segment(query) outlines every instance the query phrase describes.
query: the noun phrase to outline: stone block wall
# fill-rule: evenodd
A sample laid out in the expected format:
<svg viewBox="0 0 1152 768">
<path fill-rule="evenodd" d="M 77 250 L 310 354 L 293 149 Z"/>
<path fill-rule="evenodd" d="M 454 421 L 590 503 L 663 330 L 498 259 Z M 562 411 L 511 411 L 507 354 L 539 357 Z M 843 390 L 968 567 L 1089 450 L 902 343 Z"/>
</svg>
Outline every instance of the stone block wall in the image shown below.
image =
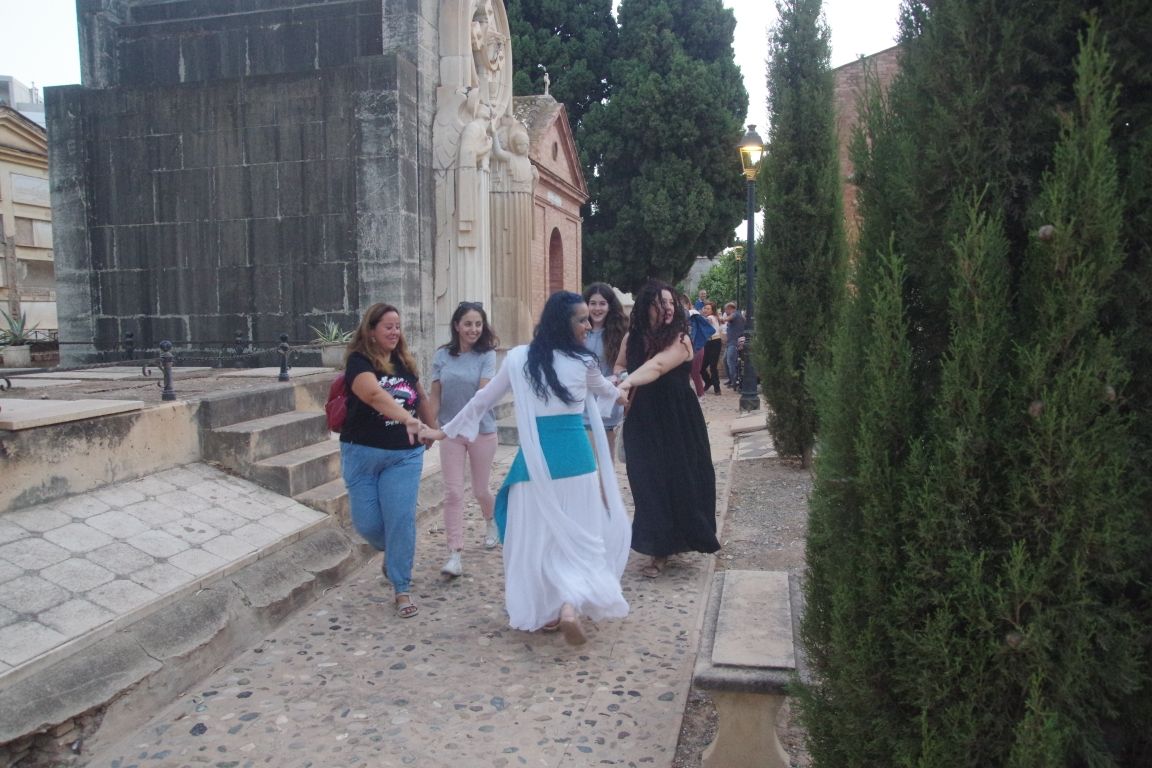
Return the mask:
<svg viewBox="0 0 1152 768">
<path fill-rule="evenodd" d="M 61 325 L 65 363 L 79 363 L 115 347 L 131 331 L 139 348 L 154 348 L 164 338 L 177 343 L 177 352 L 217 347 L 239 332 L 258 346 L 274 344 L 284 332 L 295 342 L 311 339 L 310 327 L 330 318 L 351 329 L 368 303 L 385 300 L 404 308 L 406 329 L 416 343 L 431 324 L 431 236 L 430 157 L 432 81 L 423 69 L 435 7 L 368 0 L 83 0 L 78 4 L 85 85 L 46 89 Z"/>
<path fill-rule="evenodd" d="M 308 327 L 327 317 L 353 327 L 363 298 L 387 294 L 401 304 L 406 275 L 419 235 L 412 66 L 394 57 L 377 57 L 335 70 L 191 84 L 119 89 L 115 100 L 98 91 L 70 87 L 49 92 L 48 109 L 54 146 L 67 148 L 54 156 L 53 187 L 61 193 L 56 229 L 70 245 L 57 254 L 62 297 L 62 336 L 72 340 L 92 338 L 95 351 L 111 349 L 131 330 L 144 348 L 166 338 L 175 342 L 228 340 L 237 330 L 253 341 L 271 343 L 282 333 L 301 340 L 311 336 Z M 417 290 L 408 300 L 420 306 Z"/>
</svg>

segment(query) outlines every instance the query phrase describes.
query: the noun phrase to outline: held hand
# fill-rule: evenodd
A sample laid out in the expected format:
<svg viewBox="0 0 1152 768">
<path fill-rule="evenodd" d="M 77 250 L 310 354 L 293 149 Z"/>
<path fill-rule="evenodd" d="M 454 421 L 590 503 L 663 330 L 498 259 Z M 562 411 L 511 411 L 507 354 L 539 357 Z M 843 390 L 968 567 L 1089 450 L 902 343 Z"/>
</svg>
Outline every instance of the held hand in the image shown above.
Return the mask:
<svg viewBox="0 0 1152 768">
<path fill-rule="evenodd" d="M 416 443 L 420 436 L 422 430 L 427 428 L 419 419 L 413 418 L 407 421 L 405 426 L 408 434 L 409 442 L 412 446 Z"/>
<path fill-rule="evenodd" d="M 623 381 L 618 386 L 619 396 L 616 402 L 622 405 L 627 405 L 629 401 L 629 396 L 632 389 L 632 384 L 628 381 Z"/>
<path fill-rule="evenodd" d="M 424 426 L 420 433 L 420 439 L 427 442 L 424 443 L 429 446 L 434 442 L 445 439 L 447 435 L 440 429 L 434 429 L 425 425 Z"/>
</svg>

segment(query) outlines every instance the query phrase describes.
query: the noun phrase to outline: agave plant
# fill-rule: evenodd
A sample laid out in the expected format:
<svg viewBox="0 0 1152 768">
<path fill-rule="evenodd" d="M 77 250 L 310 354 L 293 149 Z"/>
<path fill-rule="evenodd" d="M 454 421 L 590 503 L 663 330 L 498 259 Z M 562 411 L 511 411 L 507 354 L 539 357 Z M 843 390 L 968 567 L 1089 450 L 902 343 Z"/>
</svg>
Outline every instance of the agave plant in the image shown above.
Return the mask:
<svg viewBox="0 0 1152 768">
<path fill-rule="evenodd" d="M 332 320 L 327 320 L 320 326 L 309 326 L 315 335 L 314 339 L 314 343 L 322 345 L 348 344 L 354 335 L 354 331 L 345 331 L 340 328 L 339 324 Z"/>
<path fill-rule="evenodd" d="M 6 328 L 0 329 L 0 342 L 8 346 L 24 346 L 32 341 L 31 332 L 35 330 L 39 325 L 29 326 L 26 313 L 21 313 L 19 317 L 15 317 L 4 310 L 0 309 Z"/>
</svg>

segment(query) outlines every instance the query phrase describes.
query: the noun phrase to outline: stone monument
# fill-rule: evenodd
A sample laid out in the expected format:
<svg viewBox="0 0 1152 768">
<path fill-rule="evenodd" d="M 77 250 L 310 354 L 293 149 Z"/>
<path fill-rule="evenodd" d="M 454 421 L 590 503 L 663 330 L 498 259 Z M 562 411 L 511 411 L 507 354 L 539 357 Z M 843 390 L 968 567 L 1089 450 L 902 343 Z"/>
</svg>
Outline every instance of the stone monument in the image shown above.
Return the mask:
<svg viewBox="0 0 1152 768">
<path fill-rule="evenodd" d="M 508 341 L 525 341 L 532 325 L 523 310 L 533 220 L 522 199 L 534 180 L 523 133 L 512 116 L 512 55 L 507 15 L 502 0 L 375 0 L 282 0 L 269 4 L 222 0 L 76 0 L 83 84 L 45 89 L 58 292 L 65 364 L 115 353 L 130 332 L 141 350 L 171 339 L 177 352 L 217 350 L 238 333 L 255 345 L 274 345 L 281 332 L 303 342 L 327 319 L 352 328 L 364 307 L 382 299 L 400 307 L 409 343 L 424 361 L 448 337 L 447 320 L 460 300 L 482 301 Z"/>
<path fill-rule="evenodd" d="M 509 215 L 507 196 L 522 193 L 525 182 L 531 194 L 532 170 L 527 155 L 527 133 L 523 130 L 519 153 L 507 151 L 512 126 L 512 55 L 506 10 L 500 0 L 445 0 L 440 9 L 440 80 L 433 136 L 436 219 L 435 288 L 436 336 L 441 343 L 449 339 L 449 319 L 460 301 L 479 301 L 488 309 L 491 321 L 506 345 L 527 340 L 519 329 L 521 318 L 509 300 L 509 293 L 524 289 L 520 275 L 527 267 L 525 258 L 531 243 L 531 201 L 524 216 Z"/>
</svg>

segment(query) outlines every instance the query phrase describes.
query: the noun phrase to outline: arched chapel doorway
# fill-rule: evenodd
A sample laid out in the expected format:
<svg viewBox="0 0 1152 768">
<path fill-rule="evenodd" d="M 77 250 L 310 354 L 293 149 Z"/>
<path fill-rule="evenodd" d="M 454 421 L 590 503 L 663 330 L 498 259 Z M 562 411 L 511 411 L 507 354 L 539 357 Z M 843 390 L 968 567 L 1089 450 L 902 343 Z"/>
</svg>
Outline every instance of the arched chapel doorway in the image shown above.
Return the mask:
<svg viewBox="0 0 1152 768">
<path fill-rule="evenodd" d="M 564 288 L 564 255 L 563 242 L 558 228 L 554 228 L 551 234 L 549 244 L 548 277 L 548 291 L 549 295 Z"/>
</svg>

